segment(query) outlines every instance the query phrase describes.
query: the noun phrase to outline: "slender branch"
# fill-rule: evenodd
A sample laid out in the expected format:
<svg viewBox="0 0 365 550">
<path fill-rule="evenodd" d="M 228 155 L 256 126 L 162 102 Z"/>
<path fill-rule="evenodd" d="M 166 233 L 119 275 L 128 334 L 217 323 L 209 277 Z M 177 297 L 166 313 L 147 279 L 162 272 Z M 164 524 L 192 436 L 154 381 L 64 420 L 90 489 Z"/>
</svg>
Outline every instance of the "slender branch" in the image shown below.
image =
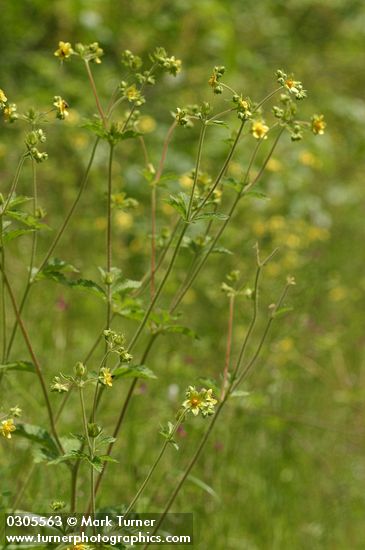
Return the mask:
<svg viewBox="0 0 365 550">
<path fill-rule="evenodd" d="M 171 432 L 164 442 L 157 457 L 156 458 L 147 475 L 127 509 L 124 513 L 124 520 L 133 509 L 139 498 L 146 487 L 153 474 L 162 458 L 164 454 L 166 449 L 176 433 L 179 427 L 183 421 L 187 410 L 183 410 L 183 412 L 179 416 L 174 425 Z"/>
<path fill-rule="evenodd" d="M 106 127 L 107 123 L 107 120 L 101 105 L 95 83 L 90 66 L 89 61 L 85 60 L 85 64 L 88 76 L 93 93 L 98 111 L 104 127 Z"/>
<path fill-rule="evenodd" d="M 114 147 L 111 144 L 110 149 L 108 168 L 108 178 L 107 201 L 107 228 L 106 259 L 106 270 L 109 275 L 111 270 L 112 264 L 112 224 L 111 205 L 112 183 L 112 168 Z M 106 325 L 106 329 L 109 329 L 110 325 L 111 318 L 112 298 L 112 293 L 111 284 L 107 284 L 107 310 Z"/>
<path fill-rule="evenodd" d="M 63 448 L 58 436 L 56 428 L 52 409 L 48 395 L 46 383 L 43 374 L 41 366 L 35 354 L 27 331 L 22 318 L 19 312 L 12 288 L 2 266 L 1 268 L 5 284 L 12 303 L 13 309 L 23 336 L 26 345 L 36 370 L 41 386 L 47 409 L 52 433 L 57 444 L 61 452 L 64 454 Z"/>
<path fill-rule="evenodd" d="M 223 374 L 223 379 L 221 391 L 221 401 L 225 395 L 228 378 L 230 362 L 232 346 L 232 340 L 233 324 L 234 312 L 235 296 L 233 293 L 229 298 L 229 312 L 228 323 L 227 340 L 226 347 L 225 362 Z"/>
</svg>

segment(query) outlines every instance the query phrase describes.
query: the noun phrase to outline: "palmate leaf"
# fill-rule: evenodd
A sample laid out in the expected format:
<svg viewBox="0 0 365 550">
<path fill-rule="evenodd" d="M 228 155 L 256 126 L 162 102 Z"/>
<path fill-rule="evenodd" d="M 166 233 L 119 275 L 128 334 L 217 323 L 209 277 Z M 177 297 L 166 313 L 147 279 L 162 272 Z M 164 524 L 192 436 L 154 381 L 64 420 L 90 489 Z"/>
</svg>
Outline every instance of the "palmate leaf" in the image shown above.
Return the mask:
<svg viewBox="0 0 365 550">
<path fill-rule="evenodd" d="M 186 336 L 188 336 L 195 339 L 199 339 L 199 337 L 197 333 L 196 333 L 188 327 L 180 325 L 162 325 L 160 331 L 162 333 L 173 333 L 182 334 Z"/>
<path fill-rule="evenodd" d="M 189 204 L 190 200 L 189 196 L 182 192 L 181 192 L 176 195 L 170 195 L 169 199 L 165 201 L 176 210 L 184 221 L 187 221 Z"/>
<path fill-rule="evenodd" d="M 123 365 L 116 368 L 113 372 L 113 378 L 130 378 L 153 379 L 157 379 L 157 376 L 147 367 L 143 365 L 133 365 L 129 366 L 127 365 Z"/>
<path fill-rule="evenodd" d="M 25 438 L 40 445 L 40 446 L 45 448 L 52 454 L 50 455 L 55 457 L 59 455 L 59 452 L 56 444 L 54 440 L 48 431 L 40 426 L 23 423 L 16 423 L 16 429 L 13 433 L 14 436 L 21 437 Z"/>
<path fill-rule="evenodd" d="M 48 279 L 72 288 L 76 288 L 92 292 L 98 296 L 104 298 L 105 294 L 103 288 L 93 281 L 88 279 L 79 278 L 75 280 L 66 276 L 67 273 L 78 273 L 79 271 L 76 267 L 71 264 L 57 258 L 54 258 L 47 263 L 42 270 L 36 274 L 35 280 L 41 280 Z"/>
<path fill-rule="evenodd" d="M 32 229 L 37 230 L 46 229 L 50 230 L 51 228 L 46 224 L 41 222 L 36 218 L 30 214 L 26 212 L 18 210 L 7 210 L 6 215 Z"/>
<path fill-rule="evenodd" d="M 35 367 L 32 362 L 24 361 L 15 361 L 17 362 L 13 362 L 0 365 L 0 372 L 17 371 L 28 372 L 35 373 L 36 371 Z"/>
<path fill-rule="evenodd" d="M 4 244 L 5 244 L 23 235 L 29 234 L 34 232 L 36 230 L 34 229 L 18 229 L 14 230 L 8 231 L 4 233 L 2 239 Z"/>
<path fill-rule="evenodd" d="M 194 217 L 194 221 L 209 220 L 210 220 L 214 219 L 223 221 L 228 220 L 229 216 L 225 214 L 217 212 L 203 212 Z"/>
</svg>

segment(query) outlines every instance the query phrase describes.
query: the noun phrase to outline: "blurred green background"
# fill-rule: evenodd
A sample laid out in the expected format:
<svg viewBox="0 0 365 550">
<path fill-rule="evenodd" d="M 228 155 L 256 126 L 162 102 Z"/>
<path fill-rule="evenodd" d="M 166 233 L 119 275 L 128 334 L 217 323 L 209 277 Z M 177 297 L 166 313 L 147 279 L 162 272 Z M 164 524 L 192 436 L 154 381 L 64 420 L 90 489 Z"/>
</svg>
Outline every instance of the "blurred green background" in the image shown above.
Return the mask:
<svg viewBox="0 0 365 550">
<path fill-rule="evenodd" d="M 97 40 L 105 50 L 104 62 L 93 70 L 104 103 L 123 74 L 119 56 L 127 48 L 146 58 L 149 51 L 161 45 L 184 62 L 182 74 L 150 89 L 143 111 L 150 130 L 145 139 L 152 162 L 157 164 L 172 111 L 185 104 L 214 99 L 207 83 L 213 65 L 226 65 L 229 85 L 258 100 L 275 88 L 274 72 L 279 68 L 295 73 L 310 93 L 301 107 L 305 116 L 323 112 L 329 127 L 322 139 L 309 136 L 302 142 L 292 144 L 284 138 L 259 186 L 272 200 L 243 202 L 220 244 L 233 251 L 234 255 L 212 256 L 179 310 L 201 339 L 192 342 L 178 335 L 161 338 L 151 354 L 148 364 L 159 376 L 159 382 L 140 386 L 115 452 L 120 464 L 109 466 L 99 504 L 106 506 L 128 503 L 160 445 L 159 424 L 172 418 L 186 386 L 201 377 L 218 377 L 223 365 L 228 304 L 219 287 L 227 272 L 237 267 L 251 285 L 254 267 L 253 246 L 257 239 L 265 253 L 279 245 L 280 252 L 265 272 L 262 293 L 264 308 L 275 299 L 289 272 L 298 282 L 289 300 L 295 311 L 277 324 L 257 368 L 245 385 L 250 397 L 230 403 L 193 475 L 207 486 L 190 479 L 175 504 L 176 511 L 194 511 L 197 548 L 240 550 L 363 549 L 365 496 L 364 425 L 365 401 L 364 322 L 364 187 L 363 162 L 365 147 L 364 71 L 365 3 L 353 0 L 247 0 L 127 1 L 26 0 L 19 2 L 1 1 L 0 36 L 0 86 L 20 108 L 48 109 L 55 94 L 63 95 L 71 105 L 70 121 L 47 127 L 49 161 L 39 168 L 40 203 L 48 211 L 47 222 L 55 229 L 75 196 L 93 139 L 81 120 L 95 112 L 94 103 L 82 65 L 75 60 L 60 66 L 53 54 L 59 40 L 88 43 Z M 84 355 L 104 321 L 104 307 L 94 297 L 45 282 L 35 287 L 24 316 L 49 381 L 60 371 L 66 372 Z M 114 216 L 114 263 L 131 279 L 140 279 L 148 265 L 149 202 L 147 185 L 141 176 L 143 156 L 137 142 L 117 147 L 113 184 L 116 190 L 125 190 L 140 201 L 138 211 Z M 99 148 L 88 189 L 56 255 L 76 265 L 85 276 L 98 280 L 97 266 L 103 265 L 107 147 Z M 140 506 L 159 511 L 204 428 L 204 421 L 188 422 L 180 436 L 181 453 L 170 452 Z M 39 465 L 24 497 L 21 508 L 44 511 L 52 499 L 68 499 L 68 470 Z M 22 382 L 8 375 L 1 396 L 3 409 L 18 403 L 29 423 L 47 425 L 36 382 L 25 374 Z M 13 439 L 10 448 L 4 439 L 0 449 L 1 490 L 16 492 L 29 468 L 29 443 Z M 193 169 L 198 134 L 196 129 L 179 129 L 170 148 L 166 169 L 182 177 Z M 7 192 L 22 145 L 20 125 L 0 126 L 1 192 Z M 8 270 L 18 291 L 24 287 L 30 242 L 27 237 L 12 243 Z M 219 128 L 211 131 L 203 160 L 203 170 L 215 174 L 225 156 L 227 130 Z M 120 383 L 101 414 L 107 430 L 121 404 L 126 388 Z M 62 432 L 78 429 L 79 415 L 77 399 L 72 397 L 64 414 Z M 249 318 L 249 302 L 242 302 L 237 313 L 234 337 L 237 350 Z M 178 261 L 178 274 L 169 281 L 168 290 L 170 297 L 190 264 L 189 253 L 184 250 Z M 249 158 L 245 147 L 235 156 L 230 173 L 234 176 Z M 28 165 L 20 180 L 21 193 L 31 193 L 31 173 Z M 26 351 L 18 334 L 12 357 L 26 359 Z M 169 209 L 160 201 L 159 228 L 169 223 Z M 39 238 L 39 259 L 52 238 L 46 233 Z M 116 326 L 130 334 L 134 325 L 118 320 Z M 60 398 L 51 395 L 55 408 Z"/>
</svg>

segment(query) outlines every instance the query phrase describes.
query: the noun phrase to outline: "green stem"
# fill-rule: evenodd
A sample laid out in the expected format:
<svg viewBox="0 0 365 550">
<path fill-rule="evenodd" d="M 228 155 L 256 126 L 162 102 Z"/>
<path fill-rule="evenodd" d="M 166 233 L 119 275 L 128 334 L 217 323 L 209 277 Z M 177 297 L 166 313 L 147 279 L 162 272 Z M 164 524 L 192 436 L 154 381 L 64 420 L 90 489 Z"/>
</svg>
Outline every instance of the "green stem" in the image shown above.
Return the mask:
<svg viewBox="0 0 365 550">
<path fill-rule="evenodd" d="M 198 151 L 196 161 L 194 176 L 193 184 L 189 202 L 187 215 L 187 219 L 190 220 L 193 203 L 194 199 L 195 191 L 198 179 L 201 160 L 203 144 L 206 132 L 207 126 L 205 120 L 202 124 L 199 138 L 198 147 Z"/>
<path fill-rule="evenodd" d="M 234 153 L 238 144 L 241 135 L 246 121 L 242 121 L 237 133 L 235 139 L 227 157 L 218 175 L 217 176 L 215 181 L 208 193 L 202 202 L 199 206 L 195 211 L 192 220 L 195 218 L 204 207 L 216 188 L 219 184 L 227 169 Z"/>
<path fill-rule="evenodd" d="M 116 425 L 113 434 L 113 438 L 117 438 L 120 432 L 121 427 L 123 423 L 134 392 L 136 386 L 138 382 L 138 378 L 134 378 L 130 386 L 122 408 Z M 154 342 L 157 337 L 157 334 L 153 334 L 150 338 L 142 357 L 140 363 L 144 364 L 152 347 Z M 108 462 L 106 462 L 103 469 L 99 474 L 96 481 L 95 488 L 95 495 L 97 494 L 106 471 Z M 108 447 L 106 454 L 110 457 L 115 443 L 116 442 L 111 442 Z M 90 504 L 89 507 L 90 510 Z"/>
<path fill-rule="evenodd" d="M 97 91 L 95 83 L 89 63 L 86 59 L 85 62 L 86 69 L 90 83 L 93 93 L 98 111 L 104 127 L 106 127 L 107 123 L 107 120 L 102 108 L 100 100 Z"/>
<path fill-rule="evenodd" d="M 110 150 L 108 168 L 108 178 L 107 201 L 107 232 L 106 255 L 106 270 L 108 274 L 110 274 L 112 265 L 112 219 L 111 206 L 112 184 L 112 168 L 114 148 L 113 145 L 110 145 Z M 110 328 L 111 315 L 112 307 L 112 293 L 111 284 L 107 284 L 107 310 L 106 325 L 106 329 Z"/>
<path fill-rule="evenodd" d="M 167 269 L 164 276 L 159 285 L 154 296 L 149 305 L 146 311 L 143 319 L 140 324 L 131 341 L 129 345 L 128 351 L 132 350 L 145 326 L 148 320 L 153 308 L 157 301 L 170 274 L 173 267 L 181 245 L 183 238 L 188 227 L 188 224 L 185 224 L 181 232 L 175 247 L 174 251 Z"/>
<path fill-rule="evenodd" d="M 38 270 L 39 273 L 44 267 L 50 258 L 59 241 L 63 235 L 78 204 L 85 189 L 88 181 L 89 175 L 96 151 L 100 138 L 96 138 L 91 154 L 86 170 L 80 185 L 79 191 L 66 217 L 58 231 L 45 256 Z M 19 308 L 20 315 L 22 314 L 29 292 L 33 283 L 34 279 L 30 279 L 30 284 L 26 286 Z M 9 341 L 6 356 L 8 358 L 11 352 L 18 325 L 17 319 L 15 321 Z"/>
<path fill-rule="evenodd" d="M 129 506 L 124 514 L 124 520 L 128 515 L 133 509 L 136 503 L 144 490 L 162 458 L 164 454 L 166 449 L 176 433 L 176 432 L 183 421 L 186 411 L 184 410 L 179 416 L 179 417 L 175 423 L 171 433 L 168 438 L 166 438 L 156 459 L 143 482 Z"/>
<path fill-rule="evenodd" d="M 41 366 L 35 354 L 27 331 L 17 306 L 14 294 L 7 277 L 1 265 L 1 268 L 5 284 L 12 303 L 13 309 L 23 336 L 26 345 L 36 370 L 41 386 L 47 409 L 52 433 L 57 444 L 63 455 L 64 453 L 63 447 L 59 439 L 56 428 L 52 409 L 48 395 L 46 383 L 43 374 Z"/>
<path fill-rule="evenodd" d="M 151 535 L 155 535 L 163 522 L 166 516 L 180 491 L 180 490 L 200 456 L 217 421 L 220 415 L 226 400 L 223 400 L 219 405 L 211 421 L 209 426 L 202 439 L 196 451 L 190 461 L 182 476 L 173 492 L 170 497 L 163 511 L 159 516 L 158 520 Z M 145 550 L 151 545 L 148 543 L 142 548 Z"/>
</svg>

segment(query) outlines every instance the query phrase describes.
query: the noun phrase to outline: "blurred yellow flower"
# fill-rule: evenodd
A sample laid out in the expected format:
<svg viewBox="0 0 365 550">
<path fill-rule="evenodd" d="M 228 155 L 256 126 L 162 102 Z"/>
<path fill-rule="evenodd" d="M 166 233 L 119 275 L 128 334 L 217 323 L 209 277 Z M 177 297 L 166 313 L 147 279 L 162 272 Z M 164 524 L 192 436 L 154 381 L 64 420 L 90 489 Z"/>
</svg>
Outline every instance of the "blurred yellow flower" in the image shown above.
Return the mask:
<svg viewBox="0 0 365 550">
<path fill-rule="evenodd" d="M 156 127 L 156 122 L 154 118 L 148 115 L 146 115 L 139 118 L 138 124 L 140 131 L 144 133 L 150 133 L 154 131 Z"/>
<path fill-rule="evenodd" d="M 281 170 L 282 168 L 282 164 L 279 160 L 274 158 L 270 158 L 266 166 L 267 170 L 268 170 L 272 172 L 277 172 Z"/>
<path fill-rule="evenodd" d="M 274 232 L 280 230 L 284 228 L 286 223 L 285 218 L 282 216 L 272 216 L 268 221 L 268 223 L 270 230 Z"/>
<path fill-rule="evenodd" d="M 121 211 L 118 211 L 115 216 L 116 222 L 119 227 L 123 229 L 128 229 L 132 227 L 133 225 L 133 216 L 129 213 Z"/>
<path fill-rule="evenodd" d="M 257 139 L 267 139 L 267 134 L 269 130 L 269 128 L 262 119 L 261 121 L 256 121 L 252 123 L 251 132 L 253 136 Z"/>
<path fill-rule="evenodd" d="M 291 351 L 294 347 L 294 343 L 293 339 L 289 337 L 285 337 L 278 342 L 277 346 L 279 351 L 284 352 L 286 353 Z"/>
<path fill-rule="evenodd" d="M 344 300 L 347 296 L 348 293 L 346 288 L 340 285 L 333 287 L 329 292 L 329 299 L 332 301 L 336 302 Z"/>
<path fill-rule="evenodd" d="M 179 178 L 179 182 L 182 187 L 187 188 L 191 187 L 193 182 L 193 181 L 189 174 L 184 174 Z"/>
<path fill-rule="evenodd" d="M 103 230 L 106 228 L 107 224 L 107 222 L 105 218 L 103 217 L 99 217 L 95 219 L 94 224 L 94 225 L 97 230 Z"/>
</svg>

